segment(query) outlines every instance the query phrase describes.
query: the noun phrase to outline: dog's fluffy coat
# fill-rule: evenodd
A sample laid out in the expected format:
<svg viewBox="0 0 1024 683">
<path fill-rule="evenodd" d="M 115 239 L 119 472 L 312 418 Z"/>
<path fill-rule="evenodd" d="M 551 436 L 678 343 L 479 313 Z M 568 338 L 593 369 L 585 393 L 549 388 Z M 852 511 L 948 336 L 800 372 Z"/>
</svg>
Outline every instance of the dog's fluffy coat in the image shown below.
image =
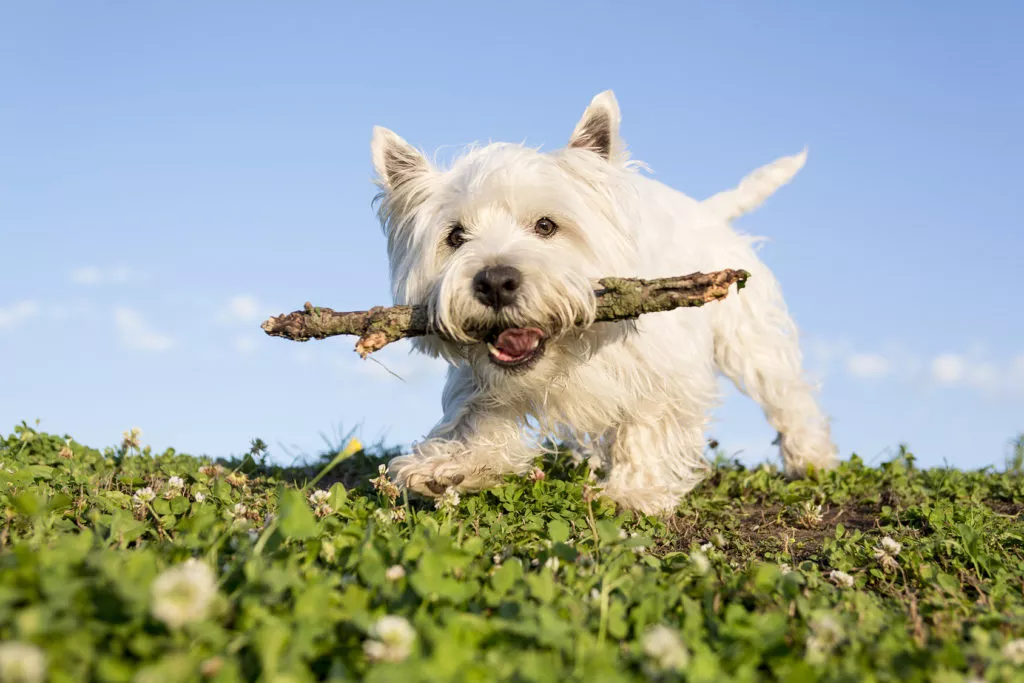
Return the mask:
<svg viewBox="0 0 1024 683">
<path fill-rule="evenodd" d="M 601 483 L 604 494 L 625 507 L 649 513 L 670 512 L 707 472 L 704 429 L 710 409 L 719 401 L 716 373 L 721 372 L 761 405 L 770 424 L 777 430 L 785 470 L 791 477 L 832 466 L 837 459 L 828 424 L 804 376 L 797 334 L 774 276 L 755 254 L 756 238 L 736 233 L 729 222 L 756 207 L 802 168 L 806 153 L 782 158 L 748 176 L 735 188 L 700 202 L 638 173 L 619 134 L 620 113 L 611 91 L 595 96 L 564 148 L 548 154 L 516 144 L 497 143 L 470 150 L 445 170 L 435 169 L 423 155 L 390 130 L 375 128 L 371 150 L 380 191 L 378 208 L 386 235 L 395 303 L 429 305 L 438 334 L 415 340 L 415 349 L 451 363 L 442 398 L 443 418 L 411 454 L 393 459 L 389 469 L 400 486 L 434 496 L 450 487 L 474 491 L 498 483 L 506 473 L 525 473 L 538 453 L 537 436 L 549 436 L 591 449 L 607 476 Z M 575 324 L 593 317 L 593 282 L 604 276 L 655 278 L 740 267 L 753 275 L 743 291 L 701 308 L 649 314 L 630 322 Z M 495 362 L 486 334 L 510 328 L 543 330 L 543 345 L 527 365 L 510 369 Z M 522 274 L 513 304 L 496 310 L 474 295 L 474 279 L 485 267 L 510 266 Z M 539 235 L 531 228 L 544 217 L 559 228 L 554 235 Z"/>
</svg>

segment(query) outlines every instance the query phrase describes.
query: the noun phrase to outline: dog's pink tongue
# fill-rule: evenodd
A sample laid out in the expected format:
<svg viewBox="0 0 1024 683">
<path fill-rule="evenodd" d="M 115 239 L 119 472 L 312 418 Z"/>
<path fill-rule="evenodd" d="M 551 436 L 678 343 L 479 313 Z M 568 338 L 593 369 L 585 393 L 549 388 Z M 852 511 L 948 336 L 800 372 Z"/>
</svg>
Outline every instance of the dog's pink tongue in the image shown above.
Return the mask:
<svg viewBox="0 0 1024 683">
<path fill-rule="evenodd" d="M 511 358 L 520 358 L 526 356 L 538 347 L 544 335 L 542 331 L 536 328 L 513 328 L 502 331 L 493 345 L 501 352 Z"/>
</svg>

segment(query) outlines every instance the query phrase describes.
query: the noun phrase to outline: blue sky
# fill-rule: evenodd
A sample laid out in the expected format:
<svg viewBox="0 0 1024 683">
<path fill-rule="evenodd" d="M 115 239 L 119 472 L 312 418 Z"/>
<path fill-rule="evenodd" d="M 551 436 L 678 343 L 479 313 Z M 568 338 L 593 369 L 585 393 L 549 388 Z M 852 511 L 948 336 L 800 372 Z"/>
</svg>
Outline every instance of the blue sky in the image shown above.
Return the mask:
<svg viewBox="0 0 1024 683">
<path fill-rule="evenodd" d="M 385 125 L 427 151 L 494 139 L 561 147 L 592 95 L 612 87 L 623 111 L 623 136 L 660 179 L 700 199 L 732 185 L 753 168 L 808 145 L 809 162 L 796 180 L 738 226 L 771 239 L 762 252 L 779 277 L 803 335 L 809 370 L 823 382 L 822 399 L 842 452 L 877 461 L 905 441 L 924 463 L 974 467 L 1003 462 L 1006 442 L 1024 428 L 1024 310 L 1017 285 L 1024 244 L 1021 158 L 1024 154 L 1021 24 L 1024 6 L 1016 3 L 538 3 L 77 3 L 40 1 L 0 5 L 0 386 L 0 432 L 27 418 L 96 446 L 113 445 L 130 426 L 140 426 L 147 444 L 218 456 L 241 452 L 258 435 L 279 459 L 318 452 L 326 436 L 358 426 L 363 439 L 404 443 L 420 437 L 438 417 L 443 368 L 391 347 L 377 356 L 403 383 L 372 361 L 359 361 L 347 338 L 299 344 L 264 337 L 258 322 L 309 300 L 342 310 L 389 302 L 384 239 L 373 215 L 369 142 L 373 124 Z M 730 392 L 710 432 L 750 462 L 774 457 L 773 435 L 753 403 Z"/>
</svg>

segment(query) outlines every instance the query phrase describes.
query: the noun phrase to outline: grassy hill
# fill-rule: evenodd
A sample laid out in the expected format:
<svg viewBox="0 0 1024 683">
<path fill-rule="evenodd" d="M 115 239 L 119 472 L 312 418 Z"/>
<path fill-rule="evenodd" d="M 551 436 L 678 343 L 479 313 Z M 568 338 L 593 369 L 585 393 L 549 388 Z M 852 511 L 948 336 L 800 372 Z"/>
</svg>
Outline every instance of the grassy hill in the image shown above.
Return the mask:
<svg viewBox="0 0 1024 683">
<path fill-rule="evenodd" d="M 722 464 L 669 521 L 616 513 L 590 486 L 585 466 L 562 456 L 540 463 L 534 476 L 482 494 L 449 497 L 440 504 L 397 497 L 377 474 L 381 460 L 350 445 L 311 467 L 284 469 L 262 465 L 259 444 L 242 460 L 218 463 L 173 452 L 149 453 L 130 432 L 121 446 L 100 451 L 22 424 L 0 442 L 0 681 L 29 681 L 420 681 L 902 681 L 1024 680 L 1024 478 L 1015 467 L 1004 472 L 917 468 L 909 452 L 875 469 L 854 458 L 836 472 L 789 484 L 774 469 Z"/>
</svg>

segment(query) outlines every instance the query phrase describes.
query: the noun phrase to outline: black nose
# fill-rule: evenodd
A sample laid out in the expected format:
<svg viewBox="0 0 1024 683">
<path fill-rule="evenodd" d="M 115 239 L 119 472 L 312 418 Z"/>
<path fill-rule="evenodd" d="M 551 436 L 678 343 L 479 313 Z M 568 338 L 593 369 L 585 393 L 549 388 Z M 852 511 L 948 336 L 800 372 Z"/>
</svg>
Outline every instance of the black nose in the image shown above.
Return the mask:
<svg viewBox="0 0 1024 683">
<path fill-rule="evenodd" d="M 486 267 L 477 273 L 473 279 L 473 289 L 475 297 L 479 302 L 496 310 L 512 304 L 516 299 L 522 279 L 522 275 L 520 271 L 513 267 L 505 265 Z"/>
</svg>

